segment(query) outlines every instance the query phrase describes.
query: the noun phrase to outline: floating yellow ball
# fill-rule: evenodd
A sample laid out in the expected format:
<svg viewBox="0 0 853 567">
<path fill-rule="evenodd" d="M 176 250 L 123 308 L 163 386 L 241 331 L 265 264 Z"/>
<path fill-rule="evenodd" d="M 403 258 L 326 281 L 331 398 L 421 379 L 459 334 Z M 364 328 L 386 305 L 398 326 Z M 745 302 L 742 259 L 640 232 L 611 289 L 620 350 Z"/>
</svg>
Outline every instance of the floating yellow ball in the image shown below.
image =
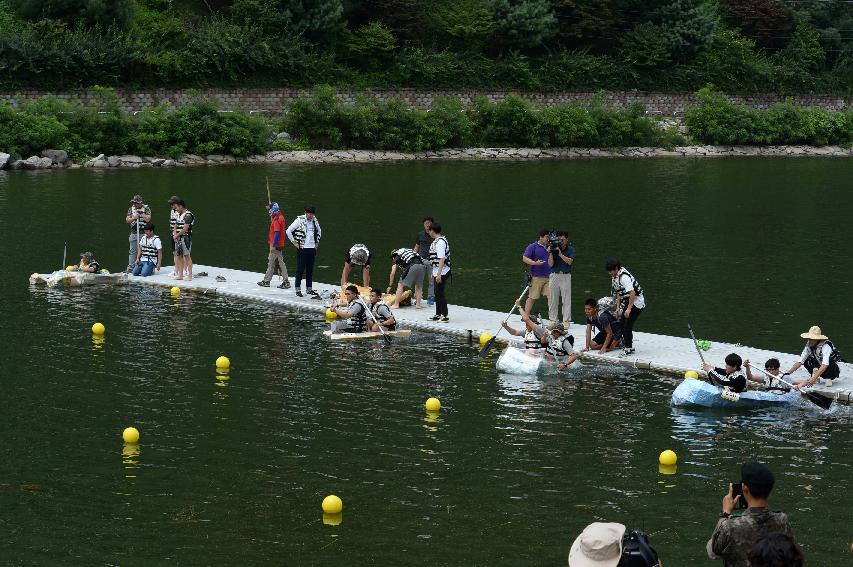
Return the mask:
<svg viewBox="0 0 853 567">
<path fill-rule="evenodd" d="M 676 465 L 677 461 L 677 457 L 676 453 L 668 449 L 661 452 L 659 458 L 659 462 L 661 465 L 670 466 Z"/>
<path fill-rule="evenodd" d="M 432 397 L 427 399 L 425 403 L 425 407 L 426 411 L 434 412 L 438 412 L 441 408 L 441 404 L 438 398 Z"/>
<path fill-rule="evenodd" d="M 330 495 L 323 499 L 322 508 L 325 514 L 337 514 L 341 513 L 342 509 L 342 500 L 338 496 L 334 495 Z"/>
<path fill-rule="evenodd" d="M 135 444 L 139 442 L 140 435 L 138 430 L 134 427 L 128 427 L 123 430 L 122 436 L 125 443 L 131 444 Z"/>
<path fill-rule="evenodd" d="M 66 272 L 67 271 L 71 271 L 74 270 L 74 266 L 73 265 L 69 265 L 65 267 Z"/>
<path fill-rule="evenodd" d="M 325 317 L 327 321 L 332 322 L 330 321 L 335 321 L 338 317 L 336 312 L 330 308 L 328 308 L 325 313 Z"/>
<path fill-rule="evenodd" d="M 493 335 L 484 332 L 480 334 L 479 339 L 479 343 L 481 347 L 484 347 L 493 337 Z"/>
<path fill-rule="evenodd" d="M 170 294 L 174 297 L 180 296 L 181 292 L 181 291 L 179 287 L 175 286 L 173 286 L 170 290 Z"/>
<path fill-rule="evenodd" d="M 105 332 L 105 327 L 102 323 L 98 322 L 97 322 L 93 324 L 91 329 L 93 334 L 99 336 L 104 334 Z"/>
<path fill-rule="evenodd" d="M 699 377 L 699 373 L 693 370 L 689 370 L 684 373 L 684 378 L 687 379 L 698 379 Z"/>
<path fill-rule="evenodd" d="M 677 473 L 677 465 L 669 465 L 659 464 L 659 473 L 666 475 L 673 475 Z"/>
<path fill-rule="evenodd" d="M 228 357 L 224 356 L 219 356 L 216 360 L 215 364 L 217 369 L 224 370 L 230 368 L 230 361 Z"/>
</svg>

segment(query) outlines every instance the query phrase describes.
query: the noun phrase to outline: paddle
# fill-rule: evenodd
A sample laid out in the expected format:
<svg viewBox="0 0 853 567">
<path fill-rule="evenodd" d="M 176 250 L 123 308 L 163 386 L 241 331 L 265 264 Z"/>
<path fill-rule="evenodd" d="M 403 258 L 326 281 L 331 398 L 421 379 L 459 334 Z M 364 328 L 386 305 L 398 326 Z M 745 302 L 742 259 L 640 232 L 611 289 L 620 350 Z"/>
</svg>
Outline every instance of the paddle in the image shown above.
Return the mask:
<svg viewBox="0 0 853 567">
<path fill-rule="evenodd" d="M 479 356 L 485 358 L 489 351 L 493 345 L 498 335 L 503 328 L 503 323 L 495 334 L 483 347 L 479 352 Z M 517 300 L 513 304 L 511 309 L 503 321 L 505 324 L 514 311 L 516 307 L 516 303 L 519 303 L 524 296 L 527 292 L 530 287 L 528 283 Z"/>
<path fill-rule="evenodd" d="M 800 394 L 811 402 L 825 410 L 827 410 L 831 407 L 833 400 L 820 395 L 805 391 L 799 390 Z M 775 379 L 782 383 L 794 388 L 794 385 L 784 380 L 779 376 L 774 376 L 762 368 L 749 363 L 749 367 L 758 370 L 763 373 L 771 379 Z"/>
<path fill-rule="evenodd" d="M 688 322 L 688 329 L 691 337 L 693 341 L 695 347 L 699 355 L 703 365 L 705 364 L 705 360 L 700 348 L 691 324 Z"/>
<path fill-rule="evenodd" d="M 61 269 L 66 269 L 67 248 L 67 240 L 64 244 L 63 258 L 62 265 Z"/>
<path fill-rule="evenodd" d="M 740 394 L 732 390 L 727 387 L 723 387 L 721 391 L 721 397 L 729 401 L 736 402 L 740 400 Z M 703 366 L 703 370 L 706 362 L 700 348 L 691 324 L 688 322 L 688 329 Z M 714 384 L 715 380 L 712 374 L 708 371 L 708 377 L 711 383 Z M 716 384 L 719 388 L 719 384 Z"/>
<path fill-rule="evenodd" d="M 390 344 L 392 341 L 391 337 L 386 333 L 382 326 L 377 320 L 373 314 L 371 310 L 360 296 L 356 300 L 360 302 L 370 316 L 372 320 L 376 323 L 380 331 L 385 342 Z"/>
<path fill-rule="evenodd" d="M 267 194 L 268 196 L 268 204 L 271 204 L 271 195 L 270 191 L 268 175 L 266 178 L 265 176 Z"/>
</svg>

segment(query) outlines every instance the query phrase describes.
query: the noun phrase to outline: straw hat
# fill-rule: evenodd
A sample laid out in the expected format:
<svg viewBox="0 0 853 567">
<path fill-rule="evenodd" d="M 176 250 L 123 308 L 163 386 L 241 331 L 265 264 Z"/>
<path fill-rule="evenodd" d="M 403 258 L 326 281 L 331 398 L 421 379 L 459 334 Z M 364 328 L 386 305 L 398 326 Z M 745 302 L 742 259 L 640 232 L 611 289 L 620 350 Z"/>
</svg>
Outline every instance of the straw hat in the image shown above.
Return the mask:
<svg viewBox="0 0 853 567">
<path fill-rule="evenodd" d="M 800 335 L 803 339 L 823 340 L 827 340 L 829 338 L 822 334 L 820 326 L 812 326 L 809 331 Z"/>
<path fill-rule="evenodd" d="M 615 523 L 604 523 L 596 522 L 587 526 L 574 542 L 571 548 L 568 558 L 568 566 L 573 567 L 617 567 L 622 554 L 622 540 L 626 529 L 623 524 Z"/>
</svg>

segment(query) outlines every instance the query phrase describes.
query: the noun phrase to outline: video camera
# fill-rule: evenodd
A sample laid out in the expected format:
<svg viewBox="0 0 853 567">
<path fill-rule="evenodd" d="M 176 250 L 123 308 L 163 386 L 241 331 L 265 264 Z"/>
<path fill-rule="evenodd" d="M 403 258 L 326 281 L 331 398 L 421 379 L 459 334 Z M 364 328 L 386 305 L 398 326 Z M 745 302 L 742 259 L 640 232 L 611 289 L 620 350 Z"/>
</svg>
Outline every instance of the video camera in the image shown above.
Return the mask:
<svg viewBox="0 0 853 567">
<path fill-rule="evenodd" d="M 555 253 L 560 247 L 562 243 L 559 237 L 555 231 L 551 231 L 548 235 L 548 248 L 549 252 Z"/>
<path fill-rule="evenodd" d="M 660 567 L 660 562 L 656 552 L 649 543 L 648 537 L 643 531 L 633 530 L 624 534 L 623 539 L 623 552 L 617 567 Z"/>
</svg>

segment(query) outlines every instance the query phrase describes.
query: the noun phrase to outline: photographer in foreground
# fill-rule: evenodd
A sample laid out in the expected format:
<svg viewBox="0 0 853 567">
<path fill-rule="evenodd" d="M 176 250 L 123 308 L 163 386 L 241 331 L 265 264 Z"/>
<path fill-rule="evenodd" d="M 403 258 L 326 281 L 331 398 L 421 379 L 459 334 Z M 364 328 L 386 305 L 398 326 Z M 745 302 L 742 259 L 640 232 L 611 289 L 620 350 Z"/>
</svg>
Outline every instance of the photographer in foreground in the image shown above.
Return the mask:
<svg viewBox="0 0 853 567">
<path fill-rule="evenodd" d="M 722 507 L 716 527 L 707 545 L 709 559 L 722 559 L 725 567 L 746 567 L 750 564 L 747 555 L 754 544 L 768 534 L 775 532 L 791 535 L 791 526 L 785 513 L 771 511 L 768 507 L 768 498 L 775 482 L 774 474 L 763 464 L 756 462 L 747 462 L 741 466 L 741 482 L 730 484 L 728 492 L 722 499 Z M 735 514 L 735 509 L 744 502 L 748 508 L 740 514 Z"/>
</svg>

